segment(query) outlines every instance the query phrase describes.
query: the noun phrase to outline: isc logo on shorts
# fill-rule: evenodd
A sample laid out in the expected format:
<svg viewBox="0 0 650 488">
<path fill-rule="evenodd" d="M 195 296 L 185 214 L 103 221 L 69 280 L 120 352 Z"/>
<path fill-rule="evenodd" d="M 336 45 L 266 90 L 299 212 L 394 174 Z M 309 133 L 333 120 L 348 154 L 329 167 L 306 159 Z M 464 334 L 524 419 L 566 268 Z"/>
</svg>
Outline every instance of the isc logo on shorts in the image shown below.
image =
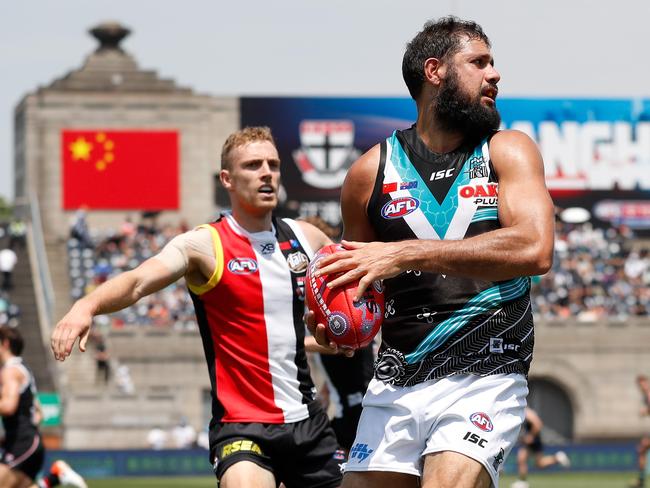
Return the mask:
<svg viewBox="0 0 650 488">
<path fill-rule="evenodd" d="M 394 219 L 403 217 L 415 211 L 419 207 L 420 201 L 412 197 L 399 197 L 388 202 L 382 207 L 381 214 L 384 219 Z"/>
<path fill-rule="evenodd" d="M 493 424 L 490 418 L 486 413 L 480 412 L 474 412 L 469 418 L 473 425 L 486 432 L 491 432 L 493 429 Z"/>
<path fill-rule="evenodd" d="M 229 271 L 235 274 L 248 274 L 255 273 L 258 268 L 258 264 L 254 259 L 245 257 L 246 258 L 234 258 L 229 261 L 227 266 Z"/>
<path fill-rule="evenodd" d="M 262 455 L 262 451 L 258 444 L 250 440 L 238 440 L 227 444 L 222 447 L 220 456 L 221 460 L 237 452 L 251 452 L 257 454 Z"/>
</svg>

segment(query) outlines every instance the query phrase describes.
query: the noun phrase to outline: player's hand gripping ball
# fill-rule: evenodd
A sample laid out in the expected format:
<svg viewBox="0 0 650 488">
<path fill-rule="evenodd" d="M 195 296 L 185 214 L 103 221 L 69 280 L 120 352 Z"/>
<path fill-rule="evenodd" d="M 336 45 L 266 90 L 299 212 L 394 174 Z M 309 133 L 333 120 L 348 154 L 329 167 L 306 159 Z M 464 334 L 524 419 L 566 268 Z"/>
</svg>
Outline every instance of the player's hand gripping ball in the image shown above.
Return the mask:
<svg viewBox="0 0 650 488">
<path fill-rule="evenodd" d="M 384 296 L 381 282 L 377 281 L 367 288 L 361 299 L 357 302 L 353 301 L 359 282 L 353 282 L 331 289 L 327 288 L 328 281 L 335 279 L 337 275 L 314 276 L 317 263 L 326 256 L 345 249 L 336 243 L 324 247 L 315 255 L 308 268 L 306 278 L 306 302 L 309 310 L 314 311 L 316 322 L 325 324 L 328 338 L 339 346 L 345 348 L 357 349 L 368 345 L 379 331 L 384 317 Z"/>
</svg>

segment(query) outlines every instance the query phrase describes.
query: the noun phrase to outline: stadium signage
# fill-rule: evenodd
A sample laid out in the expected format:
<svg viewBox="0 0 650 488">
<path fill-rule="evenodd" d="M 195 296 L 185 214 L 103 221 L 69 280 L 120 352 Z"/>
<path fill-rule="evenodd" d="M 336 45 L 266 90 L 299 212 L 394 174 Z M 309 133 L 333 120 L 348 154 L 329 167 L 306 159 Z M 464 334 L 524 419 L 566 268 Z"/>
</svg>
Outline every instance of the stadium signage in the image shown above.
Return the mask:
<svg viewBox="0 0 650 488">
<path fill-rule="evenodd" d="M 531 121 L 514 121 L 509 128 L 520 130 L 537 140 L 544 159 L 547 185 L 552 190 L 610 190 L 616 188 L 620 190 L 650 189 L 650 122 L 631 123 L 624 121 L 593 121 L 581 122 L 568 120 L 560 123 L 552 121 L 540 121 L 536 129 Z"/>
</svg>

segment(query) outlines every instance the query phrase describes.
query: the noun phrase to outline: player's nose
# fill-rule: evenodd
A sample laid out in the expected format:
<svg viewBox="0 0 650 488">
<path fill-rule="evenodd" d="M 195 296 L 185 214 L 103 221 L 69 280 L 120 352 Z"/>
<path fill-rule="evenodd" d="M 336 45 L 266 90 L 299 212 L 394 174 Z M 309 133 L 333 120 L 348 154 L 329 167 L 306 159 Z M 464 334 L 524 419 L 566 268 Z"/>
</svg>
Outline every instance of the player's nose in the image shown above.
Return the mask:
<svg viewBox="0 0 650 488">
<path fill-rule="evenodd" d="M 499 82 L 501 77 L 499 72 L 492 65 L 488 65 L 486 76 L 486 81 L 487 81 L 491 84 L 495 85 Z"/>
</svg>

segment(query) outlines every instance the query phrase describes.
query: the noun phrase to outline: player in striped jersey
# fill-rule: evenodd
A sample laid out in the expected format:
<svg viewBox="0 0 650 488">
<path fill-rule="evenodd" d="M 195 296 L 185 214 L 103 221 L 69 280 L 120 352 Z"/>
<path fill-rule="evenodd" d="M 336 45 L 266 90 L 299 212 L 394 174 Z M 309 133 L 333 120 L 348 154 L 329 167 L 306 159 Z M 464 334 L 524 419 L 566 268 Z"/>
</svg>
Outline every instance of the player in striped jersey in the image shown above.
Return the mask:
<svg viewBox="0 0 650 488">
<path fill-rule="evenodd" d="M 381 346 L 374 375 L 363 401 L 363 412 L 346 467 L 343 487 L 451 487 L 460 488 L 498 486 L 498 469 L 516 441 L 523 418 L 527 392 L 526 376 L 532 356 L 533 330 L 528 276 L 546 273 L 552 261 L 554 209 L 544 181 L 543 162 L 534 141 L 518 131 L 499 131 L 500 117 L 495 105 L 500 77 L 495 68 L 489 41 L 479 24 L 449 17 L 427 23 L 409 44 L 402 63 L 404 79 L 418 109 L 417 122 L 409 129 L 398 131 L 369 151 L 351 166 L 342 189 L 341 203 L 346 251 L 329 256 L 319 263 L 321 274 L 343 274 L 331 282 L 332 287 L 359 280 L 358 295 L 374 280 L 384 279 L 386 307 Z M 313 331 L 319 343 L 326 344 L 323 325 Z"/>
<path fill-rule="evenodd" d="M 80 349 L 84 351 L 93 316 L 122 309 L 184 276 L 195 306 L 212 386 L 212 420 L 210 424 L 210 457 L 222 488 L 247 487 L 273 488 L 282 481 L 286 487 L 336 487 L 341 481 L 340 467 L 343 457 L 328 419 L 315 397 L 305 352 L 304 301 L 304 280 L 308 262 L 316 250 L 330 242 L 323 233 L 308 223 L 274 218 L 272 214 L 277 205 L 280 179 L 280 160 L 270 129 L 252 127 L 236 132 L 227 139 L 222 151 L 221 182 L 230 195 L 232 211 L 213 223 L 200 226 L 173 239 L 160 253 L 133 270 L 113 278 L 74 304 L 71 310 L 57 325 L 52 337 L 52 348 L 57 359 L 62 360 L 69 355 L 76 340 L 80 339 Z"/>
<path fill-rule="evenodd" d="M 35 481 L 43 465 L 45 456 L 45 450 L 38 427 L 42 415 L 36 394 L 36 386 L 32 374 L 22 361 L 21 354 L 25 343 L 18 329 L 2 326 L 0 330 L 0 412 L 4 429 L 4 439 L 2 443 L 2 455 L 0 459 L 0 488 L 51 488 L 61 485 L 73 486 L 79 488 L 87 488 L 84 479 L 62 460 L 55 461 L 43 478 Z"/>
</svg>

